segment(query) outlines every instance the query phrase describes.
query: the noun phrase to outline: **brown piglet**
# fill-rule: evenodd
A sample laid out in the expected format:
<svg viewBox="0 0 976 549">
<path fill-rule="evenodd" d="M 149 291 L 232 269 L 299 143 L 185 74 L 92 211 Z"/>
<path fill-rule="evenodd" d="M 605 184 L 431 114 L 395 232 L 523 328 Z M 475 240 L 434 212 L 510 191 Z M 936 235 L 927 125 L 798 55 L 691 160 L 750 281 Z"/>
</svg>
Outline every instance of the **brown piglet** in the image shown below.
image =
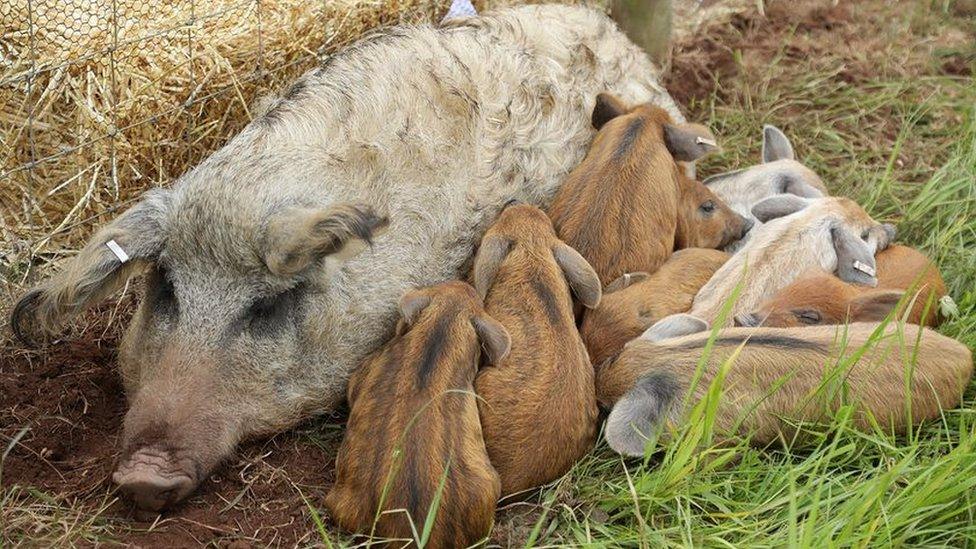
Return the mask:
<svg viewBox="0 0 976 549">
<path fill-rule="evenodd" d="M 611 408 L 604 433 L 609 446 L 624 455 L 641 456 L 650 437 L 663 436 L 662 442 L 671 436 L 670 428 L 684 424 L 692 407 L 709 397 L 712 383 L 721 383 L 722 392 L 713 415 L 715 443 L 748 437 L 753 444 L 766 445 L 779 440 L 792 444 L 808 441 L 810 432 L 801 424 L 827 422 L 844 405 L 852 407 L 851 428 L 867 432 L 879 429 L 898 434 L 923 421 L 939 418 L 943 411 L 959 404 L 973 374 L 972 352 L 965 345 L 928 328 L 907 324 L 902 328 L 894 324 L 854 323 L 847 326 L 809 326 L 790 328 L 726 328 L 719 331 L 704 362 L 702 357 L 712 335 L 704 321 L 688 315 L 675 315 L 659 321 L 639 338 L 627 344 L 621 354 L 597 373 L 597 393 L 602 406 Z"/>
<path fill-rule="evenodd" d="M 475 382 L 488 454 L 501 479 L 502 495 L 508 495 L 542 485 L 565 474 L 579 458 L 592 448 L 597 432 L 599 414 L 594 391 L 594 372 L 574 323 L 572 293 L 587 307 L 597 307 L 601 298 L 601 285 L 596 273 L 580 254 L 558 239 L 545 213 L 531 205 L 514 205 L 506 208 L 485 235 L 475 261 L 474 272 L 475 288 L 485 299 L 485 310 L 504 326 L 511 336 L 511 353 L 499 365 L 481 369 Z"/>
<path fill-rule="evenodd" d="M 627 342 L 637 337 L 658 320 L 673 314 L 686 312 L 690 309 L 695 296 L 701 288 L 728 259 L 731 255 L 718 249 L 690 248 L 675 252 L 654 274 L 636 273 L 622 277 L 608 286 L 599 307 L 589 312 L 584 316 L 580 331 L 593 365 L 598 368 L 606 360 L 617 354 Z"/>
<path fill-rule="evenodd" d="M 582 255 L 595 269 L 604 285 L 627 273 L 656 271 L 675 250 L 691 247 L 720 248 L 742 237 L 754 223 L 736 213 L 703 184 L 686 176 L 678 161 L 690 162 L 717 148 L 712 133 L 697 124 L 676 124 L 664 110 L 649 103 L 630 108 L 610 94 L 599 94 L 591 122 L 599 130 L 585 158 L 560 187 L 549 210 L 557 235 Z"/>
<path fill-rule="evenodd" d="M 350 409 L 346 433 L 337 456 L 336 483 L 324 501 L 332 516 L 343 529 L 387 538 L 412 539 L 411 521 L 419 531 L 439 494 L 439 506 L 426 548 L 466 547 L 483 540 L 490 532 L 500 488 L 499 480 L 485 449 L 473 385 L 483 348 L 487 362 L 497 364 L 507 355 L 510 344 L 506 329 L 485 313 L 480 298 L 469 284 L 453 281 L 406 293 L 399 303 L 401 317 L 394 338 L 371 356 L 350 377 L 347 393 Z"/>
<path fill-rule="evenodd" d="M 911 304 L 912 308 L 906 319 L 908 323 L 935 326 L 941 322 L 938 312 L 940 299 L 946 295 L 946 287 L 938 268 L 927 256 L 912 248 L 894 244 L 876 255 L 878 284 L 876 288 L 868 288 L 844 282 L 832 274 L 818 268 L 781 290 L 759 306 L 758 310 L 735 316 L 736 326 L 757 326 L 786 327 L 807 325 L 836 324 L 882 320 L 902 302 L 902 308 Z M 903 311 L 898 310 L 897 314 L 900 319 Z"/>
</svg>

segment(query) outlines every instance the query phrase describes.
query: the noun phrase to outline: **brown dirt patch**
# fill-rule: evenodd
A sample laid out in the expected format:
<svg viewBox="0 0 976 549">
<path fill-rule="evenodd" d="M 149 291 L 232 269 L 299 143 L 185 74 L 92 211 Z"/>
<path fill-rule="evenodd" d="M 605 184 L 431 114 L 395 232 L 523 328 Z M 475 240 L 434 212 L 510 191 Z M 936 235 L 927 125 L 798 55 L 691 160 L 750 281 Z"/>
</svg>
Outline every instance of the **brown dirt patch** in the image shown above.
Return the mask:
<svg viewBox="0 0 976 549">
<path fill-rule="evenodd" d="M 809 66 L 814 70 L 837 68 L 837 78 L 849 84 L 863 83 L 872 79 L 938 74 L 971 75 L 974 52 L 971 33 L 955 29 L 933 29 L 926 27 L 934 18 L 917 4 L 907 1 L 891 3 L 872 1 L 836 4 L 822 0 L 766 1 L 764 15 L 753 9 L 733 14 L 727 23 L 712 26 L 708 31 L 675 44 L 672 69 L 666 80 L 667 87 L 679 104 L 687 106 L 714 93 L 721 99 L 727 100 L 740 87 L 722 85 L 738 77 L 759 74 L 771 64 Z M 917 42 L 915 51 L 910 56 L 904 53 L 905 40 Z"/>
<path fill-rule="evenodd" d="M 94 323 L 73 334 L 70 340 L 58 342 L 36 352 L 6 347 L 0 365 L 0 438 L 5 445 L 25 427 L 29 427 L 3 464 L 3 486 L 31 487 L 97 512 L 101 504 L 116 497 L 110 476 L 118 457 L 120 426 L 127 407 L 120 379 L 114 369 L 117 336 L 101 337 L 105 327 Z M 235 541 L 262 546 L 275 545 L 291 546 L 314 541 L 315 528 L 301 494 L 319 506 L 332 480 L 335 444 L 323 447 L 314 442 L 323 438 L 321 425 L 308 425 L 268 440 L 244 445 L 235 456 L 217 469 L 188 500 L 161 516 L 137 516 L 127 501 L 114 501 L 101 517 L 119 526 L 119 540 L 139 546 L 184 546 L 202 544 L 223 545 Z M 101 310 L 88 315 L 94 318 L 109 311 Z"/>
</svg>

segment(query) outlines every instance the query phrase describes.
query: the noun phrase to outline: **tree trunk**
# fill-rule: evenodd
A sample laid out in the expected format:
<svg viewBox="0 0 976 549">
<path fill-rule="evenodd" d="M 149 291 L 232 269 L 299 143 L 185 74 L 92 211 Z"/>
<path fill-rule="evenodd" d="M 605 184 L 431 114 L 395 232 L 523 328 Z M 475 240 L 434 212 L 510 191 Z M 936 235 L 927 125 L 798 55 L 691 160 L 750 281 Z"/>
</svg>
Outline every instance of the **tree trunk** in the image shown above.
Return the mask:
<svg viewBox="0 0 976 549">
<path fill-rule="evenodd" d="M 611 0 L 611 16 L 630 39 L 645 50 L 654 62 L 664 71 L 668 69 L 670 62 L 670 45 L 672 18 L 672 0 Z"/>
</svg>

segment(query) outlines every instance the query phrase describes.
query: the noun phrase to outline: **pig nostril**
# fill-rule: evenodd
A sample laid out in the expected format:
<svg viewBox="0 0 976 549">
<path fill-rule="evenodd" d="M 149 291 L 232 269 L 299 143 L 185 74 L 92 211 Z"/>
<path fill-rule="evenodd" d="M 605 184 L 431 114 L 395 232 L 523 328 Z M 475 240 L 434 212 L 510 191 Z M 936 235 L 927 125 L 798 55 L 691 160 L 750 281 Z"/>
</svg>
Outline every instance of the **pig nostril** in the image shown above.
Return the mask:
<svg viewBox="0 0 976 549">
<path fill-rule="evenodd" d="M 113 474 L 113 479 L 123 493 L 127 494 L 139 508 L 157 511 L 180 500 L 191 492 L 196 485 L 195 476 L 192 472 L 172 461 L 168 455 L 159 455 L 151 451 L 145 450 L 136 453 Z"/>
</svg>

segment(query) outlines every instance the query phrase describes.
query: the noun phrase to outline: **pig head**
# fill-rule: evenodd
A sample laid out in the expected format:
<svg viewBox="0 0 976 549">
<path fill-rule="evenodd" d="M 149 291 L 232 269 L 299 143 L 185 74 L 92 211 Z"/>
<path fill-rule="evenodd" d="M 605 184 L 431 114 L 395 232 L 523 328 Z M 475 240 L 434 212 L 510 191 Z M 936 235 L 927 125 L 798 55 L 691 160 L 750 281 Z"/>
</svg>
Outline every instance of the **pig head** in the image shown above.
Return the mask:
<svg viewBox="0 0 976 549">
<path fill-rule="evenodd" d="M 302 353 L 324 321 L 309 304 L 317 280 L 330 279 L 346 260 L 365 248 L 387 220 L 361 204 L 342 203 L 319 207 L 265 207 L 255 224 L 241 209 L 223 207 L 195 193 L 155 191 L 96 235 L 66 270 L 28 294 L 15 308 L 12 324 L 21 336 L 49 331 L 61 317 L 77 312 L 89 300 L 113 291 L 136 270 L 146 271 L 145 294 L 119 350 L 119 364 L 130 407 L 124 419 L 122 456 L 113 480 L 142 507 L 157 510 L 186 496 L 245 435 L 281 430 L 300 417 L 309 395 L 302 370 L 310 367 Z M 214 235 L 214 227 L 220 227 L 220 237 Z"/>
</svg>

